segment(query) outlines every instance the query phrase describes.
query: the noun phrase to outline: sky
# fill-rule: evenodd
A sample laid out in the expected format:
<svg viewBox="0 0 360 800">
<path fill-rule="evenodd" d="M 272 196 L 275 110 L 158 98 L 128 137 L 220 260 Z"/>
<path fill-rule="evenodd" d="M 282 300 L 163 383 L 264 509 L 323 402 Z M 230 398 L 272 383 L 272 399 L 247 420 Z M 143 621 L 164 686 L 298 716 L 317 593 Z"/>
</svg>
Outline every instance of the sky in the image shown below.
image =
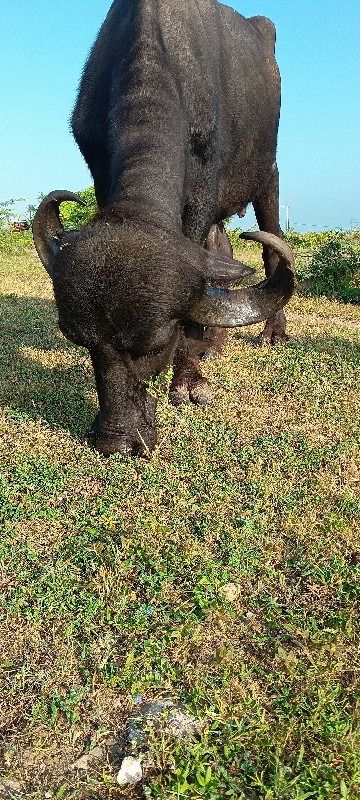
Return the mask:
<svg viewBox="0 0 360 800">
<path fill-rule="evenodd" d="M 227 3 L 245 16 L 263 15 L 272 18 L 277 28 L 276 55 L 282 78 L 282 106 L 278 147 L 278 161 L 280 173 L 280 204 L 290 204 L 290 226 L 299 231 L 360 227 L 360 0 L 287 0 L 234 0 Z M 70 132 L 69 121 L 82 69 L 90 48 L 111 4 L 109 0 L 8 0 L 2 0 L 0 31 L 0 201 L 23 197 L 27 201 L 15 207 L 20 214 L 29 202 L 36 204 L 38 195 L 60 188 L 76 191 L 92 185 L 91 177 Z M 253 212 L 248 212 L 241 225 L 247 227 L 255 223 Z M 285 228 L 285 208 L 281 208 L 281 225 Z"/>
</svg>

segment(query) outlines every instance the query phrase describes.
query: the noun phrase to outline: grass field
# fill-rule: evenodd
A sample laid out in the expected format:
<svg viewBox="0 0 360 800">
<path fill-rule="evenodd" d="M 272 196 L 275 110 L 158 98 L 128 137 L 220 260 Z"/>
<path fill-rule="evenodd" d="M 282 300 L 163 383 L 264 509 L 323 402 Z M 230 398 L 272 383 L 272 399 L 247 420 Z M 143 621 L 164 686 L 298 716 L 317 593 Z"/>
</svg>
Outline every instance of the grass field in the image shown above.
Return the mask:
<svg viewBox="0 0 360 800">
<path fill-rule="evenodd" d="M 50 282 L 31 248 L 14 248 L 0 257 L 1 282 L 0 543 L 0 782 L 7 780 L 9 798 L 130 798 L 268 800 L 353 800 L 360 797 L 359 674 L 360 479 L 359 446 L 360 307 L 319 299 L 295 297 L 288 308 L 290 342 L 271 349 L 254 346 L 260 326 L 233 332 L 223 357 L 203 365 L 214 389 L 214 405 L 205 409 L 192 406 L 173 409 L 161 395 L 158 406 L 158 446 L 149 460 L 103 459 L 85 441 L 97 405 L 88 353 L 65 341 L 58 329 Z M 181 744 L 162 739 L 153 742 L 151 766 L 144 764 L 145 782 L 135 789 L 119 789 L 110 762 L 82 774 L 71 765 L 111 733 L 119 734 L 140 696 L 147 700 L 170 694 L 181 701 L 203 724 L 200 740 Z"/>
</svg>

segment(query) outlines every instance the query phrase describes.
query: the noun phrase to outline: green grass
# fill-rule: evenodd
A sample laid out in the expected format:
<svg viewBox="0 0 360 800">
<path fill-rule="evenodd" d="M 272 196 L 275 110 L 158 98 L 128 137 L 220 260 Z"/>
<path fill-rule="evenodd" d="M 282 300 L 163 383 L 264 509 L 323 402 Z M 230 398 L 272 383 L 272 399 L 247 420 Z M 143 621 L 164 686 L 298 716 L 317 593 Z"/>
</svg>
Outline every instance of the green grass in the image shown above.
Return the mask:
<svg viewBox="0 0 360 800">
<path fill-rule="evenodd" d="M 233 332 L 223 358 L 203 365 L 215 391 L 213 407 L 173 409 L 162 396 L 158 406 L 158 444 L 150 460 L 104 459 L 87 446 L 86 435 L 97 405 L 88 353 L 71 345 L 60 335 L 49 281 L 31 248 L 16 243 L 0 254 L 1 294 L 0 536 L 0 777 L 19 780 L 24 798 L 42 800 L 47 791 L 53 798 L 187 798 L 261 800 L 354 800 L 360 796 L 359 722 L 359 634 L 360 514 L 359 417 L 360 309 L 320 298 L 294 298 L 288 307 L 290 342 L 272 349 L 255 347 L 254 340 L 260 326 Z M 203 723 L 202 737 L 192 744 L 154 741 L 152 765 L 146 768 L 144 785 L 134 790 L 117 787 L 111 765 L 92 769 L 85 779 L 68 767 L 110 732 L 120 732 L 139 695 L 148 700 L 168 693 L 179 698 Z M 236 598 L 229 603 L 222 588 L 228 583 L 237 584 Z"/>
</svg>

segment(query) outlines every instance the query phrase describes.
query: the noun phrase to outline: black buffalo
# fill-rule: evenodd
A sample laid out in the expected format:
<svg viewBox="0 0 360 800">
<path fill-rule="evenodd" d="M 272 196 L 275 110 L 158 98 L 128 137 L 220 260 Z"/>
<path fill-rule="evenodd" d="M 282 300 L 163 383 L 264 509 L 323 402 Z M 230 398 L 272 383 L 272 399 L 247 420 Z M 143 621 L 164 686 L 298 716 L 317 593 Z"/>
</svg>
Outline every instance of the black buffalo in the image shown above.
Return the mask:
<svg viewBox="0 0 360 800">
<path fill-rule="evenodd" d="M 20 233 L 28 231 L 30 228 L 30 226 L 27 220 L 22 220 L 13 222 L 12 223 L 11 229 L 12 233 Z"/>
<path fill-rule="evenodd" d="M 72 119 L 73 134 L 93 175 L 99 212 L 81 231 L 64 232 L 59 220 L 59 204 L 65 200 L 83 201 L 68 191 L 54 191 L 43 200 L 34 219 L 33 231 L 37 251 L 52 280 L 63 335 L 90 350 L 100 407 L 94 426 L 95 445 L 102 454 L 150 451 L 156 442 L 155 401 L 146 390 L 146 382 L 172 362 L 175 366 L 171 395 L 174 402 L 208 402 L 209 390 L 198 363 L 199 348 L 208 349 L 209 327 L 233 327 L 268 320 L 264 335 L 272 340 L 285 335 L 285 319 L 282 309 L 293 293 L 295 283 L 292 254 L 280 237 L 276 148 L 280 101 L 280 80 L 274 55 L 275 27 L 266 17 L 247 19 L 214 0 L 114 0 L 85 66 Z M 248 288 L 229 290 L 230 283 L 236 284 L 252 270 L 231 258 L 223 229 L 214 229 L 224 218 L 242 210 L 249 202 L 253 204 L 261 232 L 246 235 L 262 243 L 267 280 Z"/>
</svg>

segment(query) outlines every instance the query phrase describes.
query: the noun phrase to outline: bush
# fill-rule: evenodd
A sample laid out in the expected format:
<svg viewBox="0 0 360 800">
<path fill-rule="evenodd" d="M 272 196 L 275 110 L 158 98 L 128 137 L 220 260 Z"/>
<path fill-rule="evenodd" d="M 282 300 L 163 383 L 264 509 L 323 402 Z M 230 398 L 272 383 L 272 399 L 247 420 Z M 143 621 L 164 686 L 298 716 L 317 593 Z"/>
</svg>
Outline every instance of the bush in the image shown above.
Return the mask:
<svg viewBox="0 0 360 800">
<path fill-rule="evenodd" d="M 360 303 L 360 231 L 349 232 L 331 231 L 299 233 L 291 230 L 285 234 L 284 238 L 295 254 L 297 275 L 300 282 L 300 290 L 303 294 L 319 296 L 323 295 L 336 298 L 344 302 Z M 231 229 L 226 225 L 227 233 L 235 253 L 241 256 L 241 251 L 246 247 L 256 248 L 256 244 L 252 244 L 240 239 L 241 228 Z"/>
<path fill-rule="evenodd" d="M 337 298 L 346 302 L 360 302 L 360 249 L 357 235 L 340 232 L 330 232 L 321 234 L 321 243 L 312 255 L 307 256 L 306 260 L 297 259 L 297 272 L 302 291 L 307 294 L 320 295 Z M 288 237 L 289 244 L 293 244 Z"/>
<path fill-rule="evenodd" d="M 33 245 L 33 239 L 31 230 L 19 233 L 13 233 L 8 229 L 0 227 L 0 254 L 15 254 L 20 253 L 27 249 L 31 248 Z"/>
<path fill-rule="evenodd" d="M 325 231 L 318 232 L 310 231 L 303 233 L 297 232 L 293 230 L 290 230 L 283 235 L 285 240 L 293 250 L 295 254 L 307 255 L 311 255 L 326 243 L 333 232 Z"/>
<path fill-rule="evenodd" d="M 11 223 L 17 216 L 12 207 L 14 203 L 19 201 L 12 200 L 0 202 L 0 253 L 7 254 L 14 254 L 32 246 L 33 242 L 32 231 L 17 233 L 11 232 Z M 94 186 L 76 193 L 86 201 L 86 207 L 73 202 L 65 202 L 61 204 L 60 213 L 60 217 L 65 229 L 69 230 L 78 229 L 84 226 L 93 216 L 97 210 L 94 188 Z M 29 206 L 28 211 L 32 214 L 36 210 L 36 206 Z M 41 194 L 38 199 L 39 204 L 45 195 Z M 29 216 L 28 218 L 31 225 L 31 221 Z"/>
<path fill-rule="evenodd" d="M 86 206 L 82 206 L 74 202 L 65 202 L 61 204 L 60 211 L 60 217 L 65 229 L 72 230 L 82 228 L 94 215 L 98 209 L 96 201 L 94 187 L 90 187 L 82 191 L 76 192 L 80 197 L 86 201 Z"/>
<path fill-rule="evenodd" d="M 258 246 L 257 243 L 255 243 L 241 239 L 240 236 L 243 231 L 248 229 L 239 227 L 231 229 L 227 223 L 227 221 L 225 221 L 226 232 L 230 241 L 232 247 L 235 254 L 239 251 L 240 253 L 244 248 L 248 249 L 248 248 L 256 250 Z M 255 230 L 255 227 L 248 230 Z"/>
</svg>

